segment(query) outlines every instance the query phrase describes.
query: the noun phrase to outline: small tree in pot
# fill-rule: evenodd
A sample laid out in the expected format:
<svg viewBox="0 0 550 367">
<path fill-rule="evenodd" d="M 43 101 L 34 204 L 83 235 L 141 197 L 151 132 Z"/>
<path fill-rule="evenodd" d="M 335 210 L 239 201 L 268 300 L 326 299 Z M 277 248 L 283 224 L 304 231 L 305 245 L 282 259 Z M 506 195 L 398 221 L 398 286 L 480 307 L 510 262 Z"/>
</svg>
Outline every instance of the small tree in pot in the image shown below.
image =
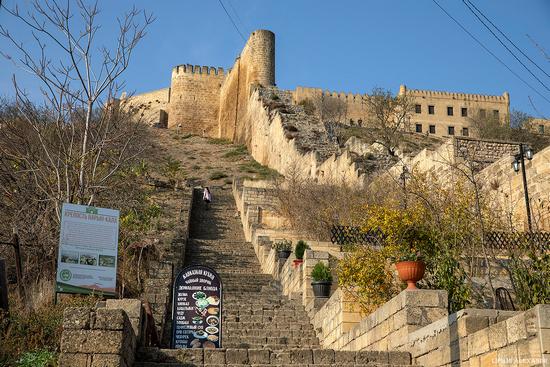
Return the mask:
<svg viewBox="0 0 550 367">
<path fill-rule="evenodd" d="M 278 258 L 283 259 L 287 259 L 290 255 L 292 251 L 292 241 L 285 239 L 282 240 L 274 243 L 272 247 L 276 250 L 278 254 Z"/>
<path fill-rule="evenodd" d="M 297 267 L 301 264 L 303 263 L 303 257 L 306 250 L 310 248 L 306 242 L 302 240 L 299 240 L 296 245 L 295 250 L 295 255 L 296 259 L 294 261 L 294 266 Z"/>
<path fill-rule="evenodd" d="M 311 283 L 315 297 L 323 298 L 327 298 L 330 296 L 330 292 L 333 278 L 332 276 L 330 267 L 326 265 L 322 262 L 318 262 L 313 269 L 311 275 L 314 281 Z"/>
</svg>

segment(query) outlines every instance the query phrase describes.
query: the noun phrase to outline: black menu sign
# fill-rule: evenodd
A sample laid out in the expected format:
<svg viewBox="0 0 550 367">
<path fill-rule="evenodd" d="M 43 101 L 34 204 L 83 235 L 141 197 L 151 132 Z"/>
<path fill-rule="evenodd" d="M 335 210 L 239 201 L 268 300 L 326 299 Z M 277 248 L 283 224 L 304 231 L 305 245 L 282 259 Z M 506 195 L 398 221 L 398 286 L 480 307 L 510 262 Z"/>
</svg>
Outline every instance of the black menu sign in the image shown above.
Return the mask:
<svg viewBox="0 0 550 367">
<path fill-rule="evenodd" d="M 221 348 L 222 344 L 221 338 L 222 332 L 222 285 L 219 275 L 211 269 L 204 266 L 195 265 L 184 268 L 175 279 L 173 293 L 172 334 L 172 348 Z"/>
</svg>

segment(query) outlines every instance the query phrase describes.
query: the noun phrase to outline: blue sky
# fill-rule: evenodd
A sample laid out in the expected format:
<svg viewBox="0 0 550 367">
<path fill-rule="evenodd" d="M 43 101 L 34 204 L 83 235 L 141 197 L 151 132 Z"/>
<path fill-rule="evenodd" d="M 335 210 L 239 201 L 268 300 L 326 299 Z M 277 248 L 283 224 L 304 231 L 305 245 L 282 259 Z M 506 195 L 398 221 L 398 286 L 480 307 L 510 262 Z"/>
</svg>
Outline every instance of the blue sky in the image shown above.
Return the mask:
<svg viewBox="0 0 550 367">
<path fill-rule="evenodd" d="M 501 95 L 505 90 L 511 93 L 511 107 L 537 116 L 541 114 L 550 118 L 550 104 L 527 87 L 472 40 L 430 0 L 340 1 L 288 0 L 222 0 L 245 36 L 255 29 L 269 29 L 276 33 L 276 78 L 279 88 L 292 89 L 298 86 L 321 87 L 328 90 L 358 93 L 369 92 L 374 87 L 384 87 L 397 93 L 400 83 L 412 88 Z M 230 67 L 244 44 L 217 0 L 183 1 L 126 1 L 100 0 L 102 29 L 98 37 L 98 44 L 113 42 L 115 18 L 133 5 L 154 13 L 157 19 L 136 51 L 131 65 L 124 76 L 129 90 L 137 93 L 169 86 L 171 67 L 184 63 Z M 529 34 L 550 54 L 550 0 L 472 0 L 474 4 L 550 75 L 550 63 L 525 35 Z M 438 0 L 444 7 L 517 73 L 550 100 L 550 92 L 529 75 L 467 9 L 461 0 Z M 11 74 L 16 73 L 21 83 L 32 93 L 37 91 L 37 82 L 14 67 L 6 59 L 0 59 L 0 95 L 11 95 Z M 0 22 L 15 32 L 21 32 L 24 41 L 28 41 L 19 24 L 0 10 Z M 526 64 L 550 88 L 550 80 L 526 60 Z M 0 42 L 0 50 L 10 52 L 10 45 L 2 38 Z M 21 7 L 27 6 L 30 0 L 18 0 Z M 3 0 L 9 7 L 16 0 Z M 530 105 L 530 96 L 538 112 Z"/>
</svg>

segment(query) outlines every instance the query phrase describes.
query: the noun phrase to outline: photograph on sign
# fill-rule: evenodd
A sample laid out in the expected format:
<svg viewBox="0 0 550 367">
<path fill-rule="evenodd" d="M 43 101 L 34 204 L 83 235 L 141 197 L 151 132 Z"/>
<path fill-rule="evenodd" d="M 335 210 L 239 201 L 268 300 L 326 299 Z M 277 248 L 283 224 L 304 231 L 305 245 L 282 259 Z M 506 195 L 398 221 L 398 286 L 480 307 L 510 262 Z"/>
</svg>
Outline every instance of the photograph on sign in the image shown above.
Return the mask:
<svg viewBox="0 0 550 367">
<path fill-rule="evenodd" d="M 118 248 L 119 222 L 119 211 L 105 208 L 98 208 L 75 204 L 63 203 L 56 283 L 56 292 L 63 293 L 80 293 L 84 294 L 97 293 L 105 295 L 116 295 L 116 271 Z"/>
<path fill-rule="evenodd" d="M 172 348 L 222 348 L 222 285 L 219 275 L 213 270 L 204 266 L 195 265 L 187 267 L 180 272 L 174 282 L 172 333 Z"/>
</svg>

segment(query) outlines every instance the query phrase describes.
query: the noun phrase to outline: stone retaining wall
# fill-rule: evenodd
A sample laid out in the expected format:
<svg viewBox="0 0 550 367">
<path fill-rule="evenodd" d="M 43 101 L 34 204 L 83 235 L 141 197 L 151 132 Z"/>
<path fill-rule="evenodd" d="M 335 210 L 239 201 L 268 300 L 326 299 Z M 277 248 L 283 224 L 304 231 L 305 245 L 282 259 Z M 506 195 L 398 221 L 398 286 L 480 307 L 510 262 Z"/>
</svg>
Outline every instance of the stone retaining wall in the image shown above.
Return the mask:
<svg viewBox="0 0 550 367">
<path fill-rule="evenodd" d="M 137 300 L 127 299 L 123 300 L 110 300 L 98 307 L 92 309 L 84 307 L 64 309 L 63 330 L 61 340 L 61 349 L 58 363 L 58 367 L 129 367 L 133 366 L 136 349 L 140 341 L 141 331 L 146 326 L 143 321 L 143 314 L 141 306 L 141 301 Z"/>
<path fill-rule="evenodd" d="M 550 366 L 550 305 L 539 305 L 525 312 L 469 309 L 465 309 L 451 315 L 447 318 L 439 320 L 409 335 L 409 343 L 399 349 L 411 352 L 413 360 L 418 364 L 428 367 L 451 366 L 487 367 L 494 366 Z"/>
<path fill-rule="evenodd" d="M 144 290 L 144 298 L 151 306 L 155 323 L 162 345 L 167 346 L 170 344 L 171 332 L 171 323 L 169 319 L 171 316 L 171 292 L 173 280 L 182 267 L 184 262 L 185 250 L 189 234 L 189 224 L 191 211 L 193 200 L 193 188 L 185 188 L 181 193 L 181 207 L 176 228 L 177 232 L 171 242 L 160 244 L 161 258 L 155 261 L 152 261 L 149 270 L 149 278 L 145 281 Z"/>
</svg>

